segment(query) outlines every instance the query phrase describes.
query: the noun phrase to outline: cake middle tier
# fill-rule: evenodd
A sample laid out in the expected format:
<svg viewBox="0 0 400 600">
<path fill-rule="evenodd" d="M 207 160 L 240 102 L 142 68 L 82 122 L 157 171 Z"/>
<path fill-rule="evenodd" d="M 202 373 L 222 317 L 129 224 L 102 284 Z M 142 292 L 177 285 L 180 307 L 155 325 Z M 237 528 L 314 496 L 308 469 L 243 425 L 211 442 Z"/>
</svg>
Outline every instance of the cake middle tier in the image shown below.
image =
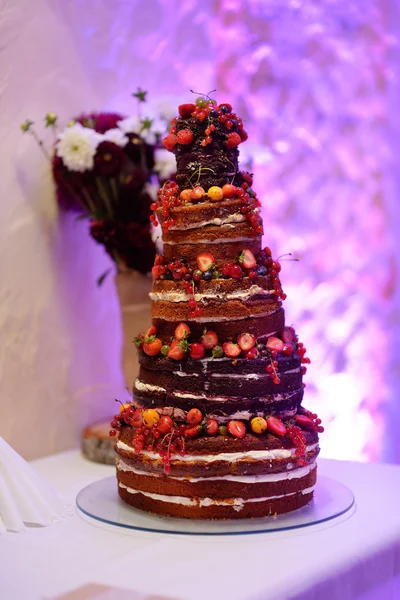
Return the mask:
<svg viewBox="0 0 400 600">
<path fill-rule="evenodd" d="M 293 410 L 300 406 L 303 396 L 301 360 L 297 354 L 291 357 L 279 357 L 277 371 L 280 380 L 280 384 L 275 384 L 265 369 L 267 361 L 260 359 L 228 358 L 195 360 L 187 359 L 179 363 L 163 358 L 149 357 L 140 353 L 140 372 L 133 389 L 136 405 L 146 407 L 174 407 L 183 411 L 198 407 L 207 417 L 215 413 L 224 416 L 239 418 L 236 414 L 241 413 L 240 418 L 247 419 L 259 413 Z"/>
</svg>

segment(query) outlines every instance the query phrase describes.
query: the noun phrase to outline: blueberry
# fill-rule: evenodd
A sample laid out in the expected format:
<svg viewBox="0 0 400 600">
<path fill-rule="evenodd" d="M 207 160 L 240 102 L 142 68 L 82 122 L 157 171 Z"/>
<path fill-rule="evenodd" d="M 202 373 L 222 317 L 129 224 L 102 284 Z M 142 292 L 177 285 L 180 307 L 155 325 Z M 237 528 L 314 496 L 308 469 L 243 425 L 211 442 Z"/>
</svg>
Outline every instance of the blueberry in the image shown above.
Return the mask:
<svg viewBox="0 0 400 600">
<path fill-rule="evenodd" d="M 207 271 L 203 273 L 203 278 L 205 281 L 209 281 L 211 280 L 213 275 L 212 271 Z"/>
<path fill-rule="evenodd" d="M 221 112 L 225 114 L 230 113 L 230 109 L 225 105 L 221 105 L 219 108 Z"/>
<path fill-rule="evenodd" d="M 257 274 L 261 276 L 263 276 L 267 274 L 267 270 L 265 266 L 258 266 L 257 270 Z"/>
<path fill-rule="evenodd" d="M 219 111 L 215 109 L 212 109 L 209 114 L 212 117 L 218 117 L 219 115 Z"/>
</svg>

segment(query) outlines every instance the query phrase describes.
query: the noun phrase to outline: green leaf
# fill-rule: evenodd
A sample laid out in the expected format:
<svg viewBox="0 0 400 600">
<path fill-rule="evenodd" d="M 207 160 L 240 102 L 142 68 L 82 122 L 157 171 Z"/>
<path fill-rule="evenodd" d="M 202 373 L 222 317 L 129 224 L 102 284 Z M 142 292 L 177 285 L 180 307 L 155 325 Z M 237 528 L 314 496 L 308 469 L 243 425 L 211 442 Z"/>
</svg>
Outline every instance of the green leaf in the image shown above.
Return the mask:
<svg viewBox="0 0 400 600">
<path fill-rule="evenodd" d="M 152 125 L 153 121 L 153 119 L 148 118 L 144 118 L 142 121 L 142 126 L 143 130 L 150 129 Z"/>
<path fill-rule="evenodd" d="M 112 268 L 108 268 L 97 280 L 97 285 L 100 287 L 103 283 L 106 278 L 112 270 Z"/>
<path fill-rule="evenodd" d="M 137 98 L 139 102 L 145 102 L 146 100 L 146 96 L 148 92 L 143 90 L 139 87 L 138 88 L 136 92 L 131 95 L 136 98 Z"/>
</svg>

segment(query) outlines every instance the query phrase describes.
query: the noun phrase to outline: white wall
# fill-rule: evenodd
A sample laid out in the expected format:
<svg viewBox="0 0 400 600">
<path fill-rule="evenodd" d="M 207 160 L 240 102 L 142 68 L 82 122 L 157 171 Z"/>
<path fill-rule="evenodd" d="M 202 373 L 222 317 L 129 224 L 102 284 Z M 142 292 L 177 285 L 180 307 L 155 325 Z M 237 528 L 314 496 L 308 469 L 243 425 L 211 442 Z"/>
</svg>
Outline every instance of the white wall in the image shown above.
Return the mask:
<svg viewBox="0 0 400 600">
<path fill-rule="evenodd" d="M 134 107 L 130 94 L 139 86 L 152 90 L 153 96 L 185 90 L 197 83 L 209 89 L 211 48 L 207 41 L 207 1 L 200 10 L 190 3 L 149 1 L 5 0 L 0 7 L 0 397 L 0 434 L 26 457 L 31 458 L 77 445 L 82 426 L 114 413 L 113 398 L 124 389 L 120 366 L 121 337 L 118 305 L 112 277 L 98 290 L 95 279 L 110 265 L 106 254 L 88 236 L 86 222 L 76 223 L 71 215 L 58 215 L 47 164 L 32 139 L 19 131 L 19 124 L 29 116 L 40 125 L 45 112 L 53 109 L 65 123 L 74 115 L 84 110 L 113 108 L 129 113 Z M 183 64 L 188 65 L 183 76 Z"/>
</svg>

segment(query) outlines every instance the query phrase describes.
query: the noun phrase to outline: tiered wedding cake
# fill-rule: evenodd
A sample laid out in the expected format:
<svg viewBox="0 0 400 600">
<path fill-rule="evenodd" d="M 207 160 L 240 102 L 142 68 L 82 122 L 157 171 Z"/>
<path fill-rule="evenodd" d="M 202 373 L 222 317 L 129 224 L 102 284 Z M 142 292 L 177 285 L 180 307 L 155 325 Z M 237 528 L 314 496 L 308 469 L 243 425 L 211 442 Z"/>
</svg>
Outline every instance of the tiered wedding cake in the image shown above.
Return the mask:
<svg viewBox="0 0 400 600">
<path fill-rule="evenodd" d="M 179 117 L 173 120 L 169 135 L 163 141 L 165 147 L 176 154 L 177 178 L 163 187 L 153 208 L 163 230 L 164 256 L 157 256 L 153 269 L 152 326 L 137 338 L 141 368 L 134 386 L 133 404 L 123 406 L 113 422 L 111 434 L 116 436 L 118 490 L 121 498 L 134 507 L 160 514 L 198 519 L 221 519 L 261 517 L 294 510 L 307 504 L 312 498 L 316 480 L 316 458 L 319 452 L 318 433 L 323 430 L 317 416 L 302 408 L 305 350 L 292 328 L 285 326 L 282 302 L 285 298 L 279 279 L 280 263 L 272 258 L 270 249 L 261 247 L 262 223 L 259 213 L 260 204 L 252 187 L 252 176 L 238 170 L 238 146 L 248 138 L 241 120 L 227 103 L 218 105 L 206 96 L 197 99 L 196 104 L 179 105 Z"/>
</svg>

